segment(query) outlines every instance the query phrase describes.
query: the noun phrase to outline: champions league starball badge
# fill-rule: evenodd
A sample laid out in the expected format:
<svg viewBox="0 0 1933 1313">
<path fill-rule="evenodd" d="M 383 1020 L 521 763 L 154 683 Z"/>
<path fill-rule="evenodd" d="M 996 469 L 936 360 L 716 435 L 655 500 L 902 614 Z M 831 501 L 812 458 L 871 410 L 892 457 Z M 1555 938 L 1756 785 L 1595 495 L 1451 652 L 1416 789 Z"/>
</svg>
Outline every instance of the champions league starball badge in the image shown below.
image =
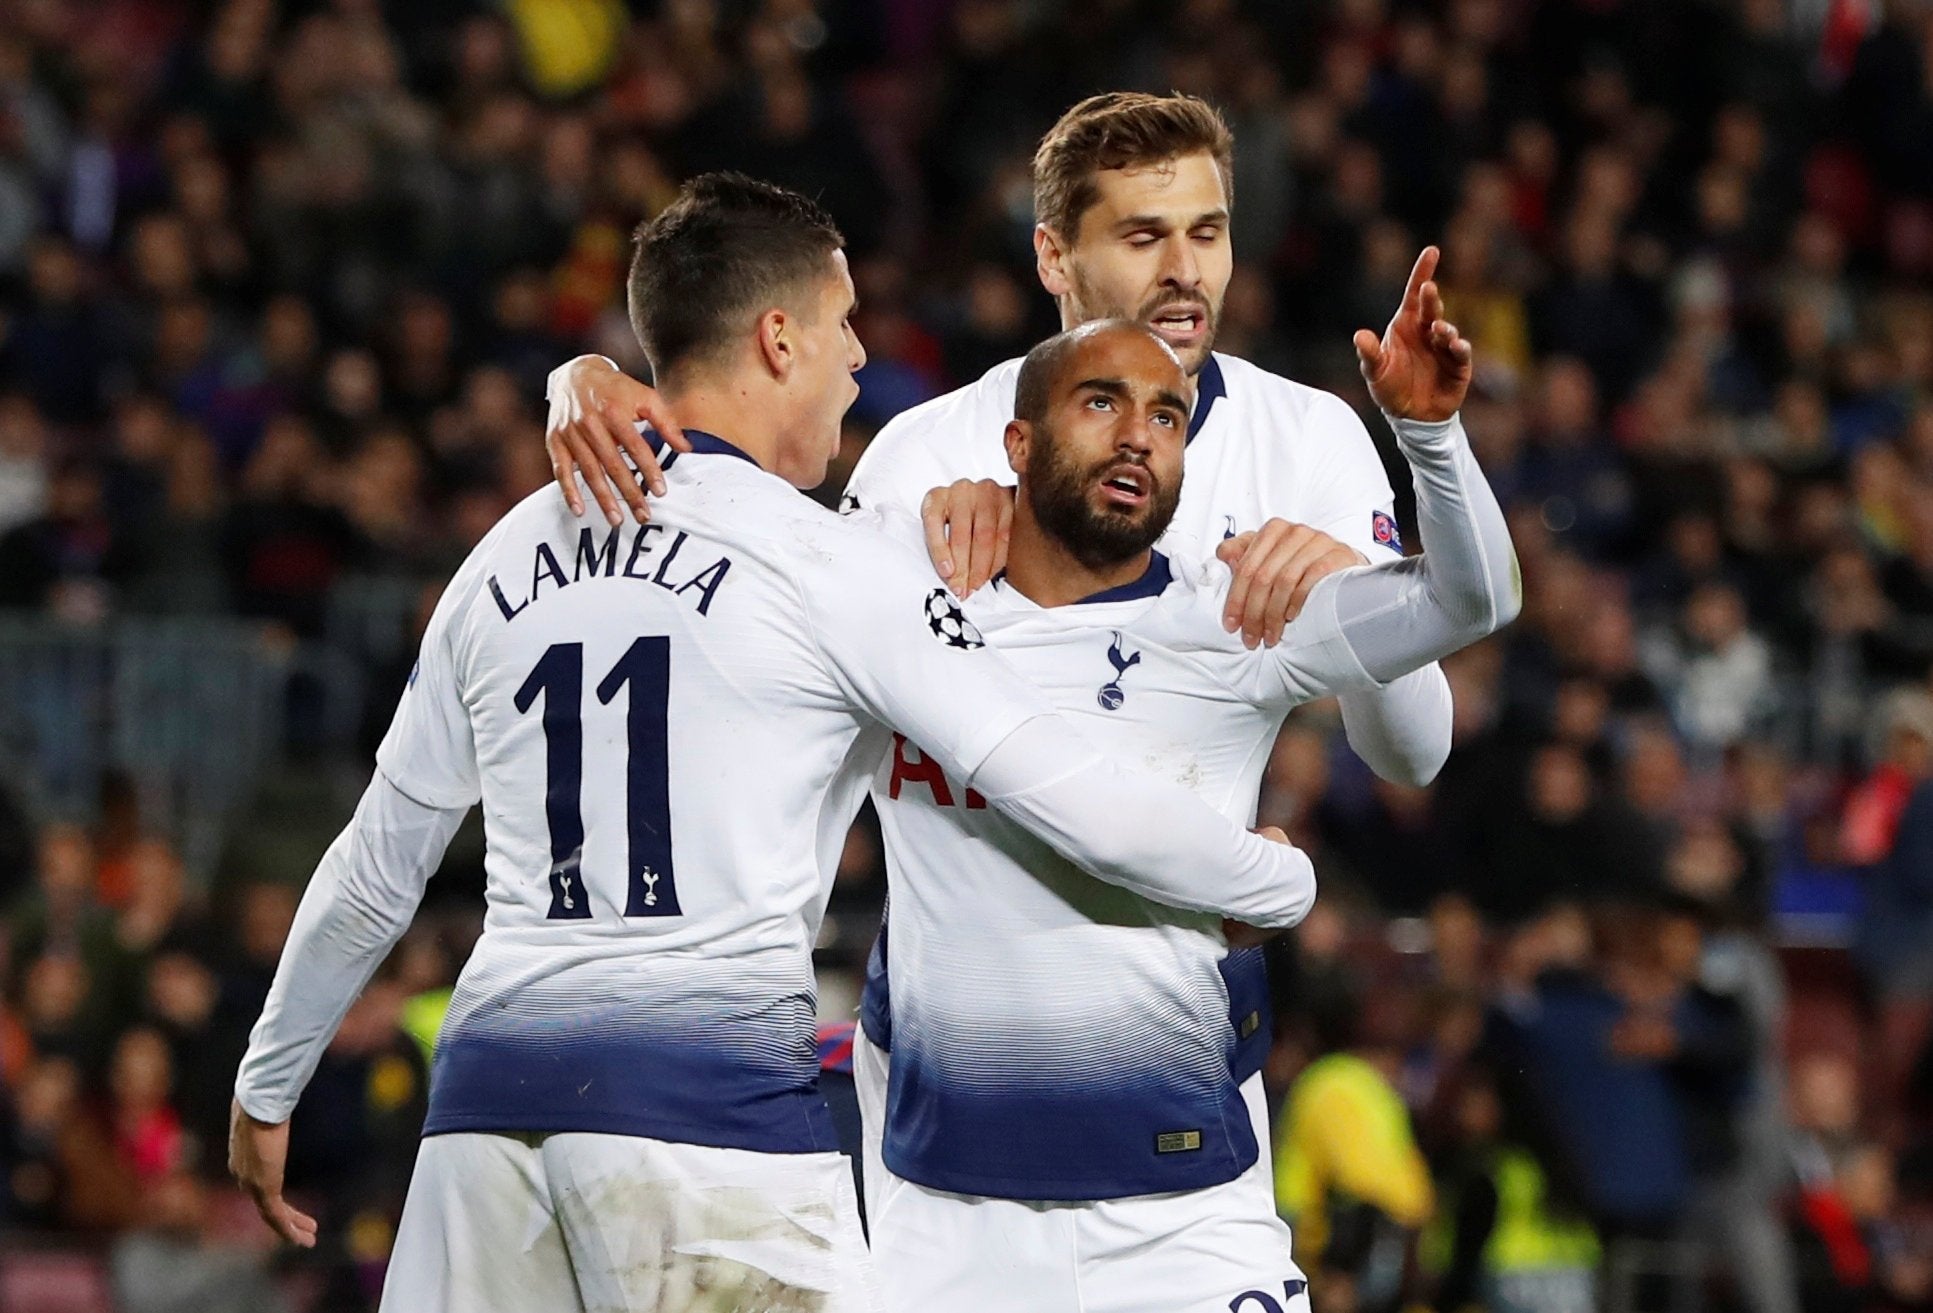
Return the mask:
<svg viewBox="0 0 1933 1313">
<path fill-rule="evenodd" d="M 956 601 L 946 589 L 936 588 L 928 596 L 925 603 L 925 612 L 928 625 L 934 635 L 949 646 L 965 650 L 978 649 L 985 645 L 983 638 L 977 629 L 966 617 Z"/>
</svg>

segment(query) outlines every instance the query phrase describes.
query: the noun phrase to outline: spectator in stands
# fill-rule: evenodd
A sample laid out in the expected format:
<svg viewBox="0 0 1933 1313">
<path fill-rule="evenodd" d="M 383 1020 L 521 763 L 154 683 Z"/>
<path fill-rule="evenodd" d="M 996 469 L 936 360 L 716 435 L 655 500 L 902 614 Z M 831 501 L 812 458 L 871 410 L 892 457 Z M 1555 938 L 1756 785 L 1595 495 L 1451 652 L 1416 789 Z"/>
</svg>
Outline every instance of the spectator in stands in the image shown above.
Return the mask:
<svg viewBox="0 0 1933 1313">
<path fill-rule="evenodd" d="M 1409 1114 L 1395 1087 L 1405 1041 L 1401 1004 L 1384 997 L 1370 1002 L 1342 995 L 1318 1017 L 1314 1037 L 1318 1055 L 1296 1076 L 1273 1134 L 1277 1206 L 1296 1231 L 1298 1261 L 1311 1280 L 1312 1299 L 1323 1306 L 1366 1313 L 1395 1313 L 1414 1297 L 1414 1248 L 1435 1206 L 1429 1170 L 1415 1140 Z"/>
<path fill-rule="evenodd" d="M 1602 1251 L 1595 1234 L 1573 1204 L 1553 1193 L 1546 1168 L 1521 1137 L 1506 1130 L 1503 1102 L 1488 1071 L 1479 1065 L 1471 1067 L 1451 1094 L 1450 1125 L 1435 1166 L 1443 1197 L 1423 1256 L 1435 1279 L 1433 1307 L 1453 1312 L 1479 1308 L 1491 1313 L 1586 1313 L 1598 1307 L 1596 1274 Z"/>
<path fill-rule="evenodd" d="M 1894 848 L 1902 818 L 1917 787 L 1933 775 L 1933 697 L 1919 690 L 1901 689 L 1886 699 L 1879 711 L 1877 728 L 1882 744 L 1878 765 L 1849 792 L 1842 813 L 1839 844 L 1844 860 L 1857 867 L 1872 867 L 1886 858 Z"/>
<path fill-rule="evenodd" d="M 1700 583 L 1682 603 L 1675 626 L 1656 630 L 1648 647 L 1650 675 L 1665 692 L 1678 728 L 1693 750 L 1709 761 L 1725 748 L 1770 724 L 1778 707 L 1771 648 L 1751 627 L 1742 596 L 1727 583 Z"/>
<path fill-rule="evenodd" d="M 123 1032 L 115 1044 L 107 1081 L 109 1098 L 107 1118 L 121 1167 L 145 1197 L 149 1189 L 185 1166 L 189 1157 L 180 1116 L 172 1104 L 173 1070 L 168 1046 L 160 1033 L 150 1028 L 138 1027 Z"/>
<path fill-rule="evenodd" d="M 203 1150 L 197 1165 L 207 1165 L 208 1155 L 224 1144 L 233 1074 L 220 1067 L 214 1024 L 220 989 L 214 972 L 179 939 L 162 945 L 148 964 L 141 1015 L 167 1043 L 177 1091 L 176 1101 L 185 1130 Z"/>
<path fill-rule="evenodd" d="M 101 473 L 85 460 L 70 460 L 58 467 L 50 479 L 45 515 L 14 528 L 0 538 L 0 607 L 29 610 L 46 609 L 72 621 L 93 622 L 103 618 L 109 609 L 108 582 L 121 567 L 117 535 L 103 508 Z"/>
<path fill-rule="evenodd" d="M 1506 1006 L 1496 1038 L 1499 1063 L 1526 1076 L 1513 1114 L 1550 1127 L 1581 1184 L 1595 1222 L 1607 1236 L 1665 1237 L 1677 1228 L 1688 1198 L 1691 1170 L 1686 1112 L 1669 1072 L 1687 1018 L 1657 955 L 1653 919 L 1629 908 L 1603 908 L 1594 919 L 1594 959 L 1583 969 L 1562 965 L 1540 972 L 1528 997 Z"/>
<path fill-rule="evenodd" d="M 1468 869 L 1467 893 L 1488 916 L 1507 922 L 1523 919 L 1554 899 L 1593 899 L 1617 890 L 1641 888 L 1656 881 L 1656 856 L 1640 823 L 1619 801 L 1606 797 L 1579 750 L 1564 743 L 1547 743 L 1532 756 L 1523 780 L 1521 799 L 1491 797 L 1486 808 L 1497 816 L 1489 846 Z"/>
<path fill-rule="evenodd" d="M 1865 907 L 1859 923 L 1855 952 L 1879 1012 L 1880 1052 L 1886 1065 L 1883 1094 L 1889 1101 L 1902 1095 L 1909 1065 L 1927 1039 L 1933 1006 L 1933 781 L 1915 780 L 1895 826 L 1890 846 L 1871 868 L 1865 882 Z"/>
</svg>

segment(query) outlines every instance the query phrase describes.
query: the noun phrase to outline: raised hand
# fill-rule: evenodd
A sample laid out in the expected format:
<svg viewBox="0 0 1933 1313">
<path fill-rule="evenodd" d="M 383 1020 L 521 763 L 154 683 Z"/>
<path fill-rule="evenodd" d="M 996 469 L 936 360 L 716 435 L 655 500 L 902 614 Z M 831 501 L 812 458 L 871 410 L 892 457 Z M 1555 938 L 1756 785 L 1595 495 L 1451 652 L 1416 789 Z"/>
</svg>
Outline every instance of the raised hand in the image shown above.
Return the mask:
<svg viewBox="0 0 1933 1313">
<path fill-rule="evenodd" d="M 598 356 L 580 356 L 551 372 L 547 387 L 549 408 L 545 442 L 555 478 L 573 513 L 582 516 L 586 508 L 577 483 L 579 473 L 612 527 L 621 523 L 620 498 L 641 524 L 649 518 L 645 491 L 662 496 L 666 485 L 653 446 L 636 432 L 635 421 L 644 420 L 677 450 L 690 451 L 690 446 L 659 392 L 629 377 Z M 637 469 L 635 475 L 623 456 L 627 452 Z"/>
<path fill-rule="evenodd" d="M 1380 340 L 1370 329 L 1358 330 L 1353 337 L 1361 371 L 1378 406 L 1391 417 L 1423 421 L 1447 420 L 1460 409 L 1472 378 L 1472 348 L 1453 325 L 1443 318 L 1441 293 L 1433 277 L 1440 258 L 1439 249 L 1431 245 L 1420 254 L 1410 276 L 1403 300 Z"/>
</svg>

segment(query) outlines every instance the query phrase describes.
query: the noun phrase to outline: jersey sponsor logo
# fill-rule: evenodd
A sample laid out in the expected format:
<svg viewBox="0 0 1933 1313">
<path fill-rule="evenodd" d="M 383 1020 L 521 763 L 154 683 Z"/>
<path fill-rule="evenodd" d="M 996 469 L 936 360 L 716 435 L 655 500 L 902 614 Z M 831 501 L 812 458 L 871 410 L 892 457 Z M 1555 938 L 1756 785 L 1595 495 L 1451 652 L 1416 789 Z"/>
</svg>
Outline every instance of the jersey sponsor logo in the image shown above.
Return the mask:
<svg viewBox="0 0 1933 1313">
<path fill-rule="evenodd" d="M 900 800 L 904 787 L 914 784 L 926 786 L 934 805 L 948 807 L 956 806 L 954 790 L 936 761 L 908 742 L 903 734 L 895 733 L 888 795 L 891 800 Z M 987 806 L 986 798 L 976 790 L 967 787 L 964 791 L 965 805 L 968 810 L 984 810 Z"/>
<path fill-rule="evenodd" d="M 1117 710 L 1124 704 L 1125 694 L 1119 683 L 1130 668 L 1140 663 L 1142 654 L 1138 652 L 1124 656 L 1122 650 L 1125 639 L 1121 631 L 1113 631 L 1108 657 L 1115 670 L 1114 678 L 1103 684 L 1097 694 L 1097 701 L 1103 709 L 1111 712 Z"/>
<path fill-rule="evenodd" d="M 1155 1153 L 1160 1154 L 1167 1154 L 1198 1151 L 1202 1148 L 1203 1139 L 1202 1132 L 1198 1129 L 1157 1134 L 1155 1142 Z"/>
<path fill-rule="evenodd" d="M 1392 515 L 1380 510 L 1374 510 L 1372 514 L 1372 534 L 1375 542 L 1401 554 L 1403 548 L 1397 523 Z"/>
<path fill-rule="evenodd" d="M 943 588 L 936 588 L 926 597 L 924 609 L 929 629 L 940 641 L 955 649 L 970 650 L 985 647 L 985 642 L 978 630 L 969 620 L 949 592 Z"/>
</svg>

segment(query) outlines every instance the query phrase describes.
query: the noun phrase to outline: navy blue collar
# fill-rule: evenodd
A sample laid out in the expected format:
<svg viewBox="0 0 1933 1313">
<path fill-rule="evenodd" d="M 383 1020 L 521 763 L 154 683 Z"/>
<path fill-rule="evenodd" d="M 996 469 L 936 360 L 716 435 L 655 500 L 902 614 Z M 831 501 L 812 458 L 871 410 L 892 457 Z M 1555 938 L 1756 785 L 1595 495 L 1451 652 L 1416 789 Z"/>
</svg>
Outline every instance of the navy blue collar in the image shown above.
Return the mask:
<svg viewBox="0 0 1933 1313">
<path fill-rule="evenodd" d="M 1172 583 L 1172 573 L 1169 559 L 1158 551 L 1153 551 L 1147 569 L 1135 580 L 1076 600 L 1070 605 L 1081 605 L 1127 601 L 1158 596 Z M 1006 583 L 1007 572 L 1003 570 L 994 578 L 996 583 Z"/>
<path fill-rule="evenodd" d="M 715 435 L 686 427 L 684 434 L 692 449 L 691 454 L 716 454 L 734 457 L 756 465 L 755 459 L 738 447 Z M 665 445 L 660 438 L 660 468 L 668 470 L 681 453 Z"/>
<path fill-rule="evenodd" d="M 1197 377 L 1197 400 L 1184 442 L 1192 442 L 1204 425 L 1216 401 L 1227 395 L 1225 381 L 1218 361 L 1212 353 Z"/>
</svg>

